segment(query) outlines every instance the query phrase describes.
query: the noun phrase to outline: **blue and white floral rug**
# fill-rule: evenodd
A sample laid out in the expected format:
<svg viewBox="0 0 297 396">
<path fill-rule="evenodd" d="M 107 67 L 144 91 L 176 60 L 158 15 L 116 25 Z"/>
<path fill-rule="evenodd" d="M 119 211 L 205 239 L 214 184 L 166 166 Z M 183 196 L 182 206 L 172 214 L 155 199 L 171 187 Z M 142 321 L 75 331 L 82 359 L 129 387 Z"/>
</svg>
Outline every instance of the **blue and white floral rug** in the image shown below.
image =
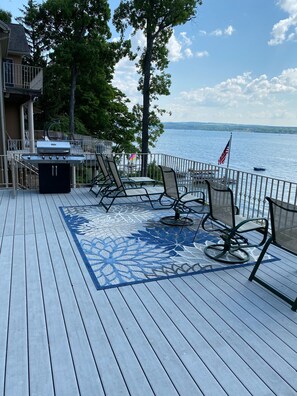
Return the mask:
<svg viewBox="0 0 297 396">
<path fill-rule="evenodd" d="M 261 250 L 255 248 L 250 250 L 251 261 L 247 264 L 229 265 L 218 263 L 206 257 L 203 250 L 207 244 L 217 242 L 220 238 L 200 229 L 194 241 L 193 240 L 200 218 L 195 219 L 192 227 L 177 227 L 163 225 L 160 221 L 161 217 L 174 214 L 172 210 L 153 210 L 144 204 L 136 205 L 129 204 L 127 205 L 121 204 L 113 206 L 107 214 L 100 206 L 76 206 L 60 208 L 67 225 L 78 247 L 93 281 L 97 289 L 101 289 L 168 278 L 233 268 L 239 266 L 253 265 Z M 266 260 L 275 260 L 275 257 L 267 256 Z"/>
</svg>

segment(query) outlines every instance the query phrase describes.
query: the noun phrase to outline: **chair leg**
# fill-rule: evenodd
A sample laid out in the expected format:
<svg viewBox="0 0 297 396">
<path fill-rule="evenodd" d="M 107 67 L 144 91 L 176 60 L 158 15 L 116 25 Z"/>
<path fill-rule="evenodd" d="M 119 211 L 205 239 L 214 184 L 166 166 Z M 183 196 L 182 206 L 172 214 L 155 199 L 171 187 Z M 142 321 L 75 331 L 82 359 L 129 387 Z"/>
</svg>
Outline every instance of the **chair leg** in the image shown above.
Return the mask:
<svg viewBox="0 0 297 396">
<path fill-rule="evenodd" d="M 235 249 L 225 244 L 214 244 L 208 246 L 204 248 L 204 252 L 206 256 L 216 261 L 231 265 L 236 264 L 241 264 L 245 263 L 249 260 L 250 256 L 249 256 L 248 252 L 241 248 L 237 248 Z"/>
<path fill-rule="evenodd" d="M 266 252 L 269 245 L 272 241 L 272 237 L 270 237 L 264 246 L 260 255 L 248 279 L 250 281 L 254 280 L 262 286 L 277 296 L 291 305 L 291 309 L 295 312 L 297 311 L 297 298 L 293 300 L 286 296 L 276 289 L 258 277 L 257 278 L 256 273 Z"/>
<path fill-rule="evenodd" d="M 252 281 L 255 277 L 255 275 L 257 271 L 268 248 L 268 247 L 272 241 L 272 237 L 270 237 L 264 246 L 261 252 L 253 269 L 249 277 L 249 281 Z"/>
<path fill-rule="evenodd" d="M 208 231 L 205 229 L 205 224 L 208 219 L 210 216 L 209 212 L 207 215 L 206 213 L 206 215 L 202 221 L 201 226 L 204 231 Z"/>
</svg>

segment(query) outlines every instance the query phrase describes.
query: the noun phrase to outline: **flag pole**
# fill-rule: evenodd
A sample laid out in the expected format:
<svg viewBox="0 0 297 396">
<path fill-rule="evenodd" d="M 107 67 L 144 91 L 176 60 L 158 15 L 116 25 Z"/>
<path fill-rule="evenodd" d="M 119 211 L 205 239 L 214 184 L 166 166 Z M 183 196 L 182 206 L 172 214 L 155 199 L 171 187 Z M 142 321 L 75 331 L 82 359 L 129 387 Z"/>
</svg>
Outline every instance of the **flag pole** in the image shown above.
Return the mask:
<svg viewBox="0 0 297 396">
<path fill-rule="evenodd" d="M 226 189 L 227 187 L 229 183 L 228 184 L 229 176 L 229 165 L 231 149 L 232 137 L 232 133 L 231 131 L 229 142 L 229 148 L 228 153 L 227 164 L 225 172 L 225 181 Z"/>
<path fill-rule="evenodd" d="M 229 167 L 230 156 L 231 150 L 232 137 L 232 133 L 231 131 L 229 142 L 229 148 L 227 162 L 227 170 Z"/>
</svg>

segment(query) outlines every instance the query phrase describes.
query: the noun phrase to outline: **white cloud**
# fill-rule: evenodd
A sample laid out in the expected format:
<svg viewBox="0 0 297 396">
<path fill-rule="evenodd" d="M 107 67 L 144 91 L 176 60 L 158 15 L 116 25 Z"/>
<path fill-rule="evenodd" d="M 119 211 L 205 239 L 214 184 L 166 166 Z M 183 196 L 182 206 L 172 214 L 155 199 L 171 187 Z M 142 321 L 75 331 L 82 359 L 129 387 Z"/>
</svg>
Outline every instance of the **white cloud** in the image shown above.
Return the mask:
<svg viewBox="0 0 297 396">
<path fill-rule="evenodd" d="M 220 37 L 221 36 L 231 36 L 235 31 L 234 27 L 231 25 L 230 24 L 227 28 L 223 29 L 216 29 L 208 34 L 210 34 L 212 36 Z"/>
<path fill-rule="evenodd" d="M 256 102 L 263 105 L 269 101 L 275 101 L 275 95 L 287 93 L 297 93 L 297 68 L 295 69 L 288 69 L 284 71 L 279 76 L 269 79 L 265 74 L 258 76 L 260 77 L 253 78 L 251 73 L 248 72 L 243 74 L 226 80 L 212 87 L 207 87 L 189 91 L 188 92 L 184 91 L 181 94 L 184 99 L 196 102 L 201 105 L 212 106 L 218 106 L 235 107 L 243 103 L 247 104 Z"/>
<path fill-rule="evenodd" d="M 191 49 L 190 48 L 186 48 L 184 51 L 184 53 L 187 58 L 191 58 L 193 57 L 193 53 Z"/>
<path fill-rule="evenodd" d="M 221 29 L 217 29 L 213 31 L 209 34 L 211 35 L 216 36 L 222 36 L 223 35 L 223 31 Z"/>
<path fill-rule="evenodd" d="M 230 36 L 235 32 L 235 30 L 233 26 L 229 25 L 224 31 L 224 34 Z"/>
<path fill-rule="evenodd" d="M 191 48 L 192 42 L 187 35 L 186 31 L 179 34 L 181 35 L 177 37 L 173 31 L 173 34 L 170 39 L 168 44 L 169 54 L 169 60 L 173 62 L 177 62 L 183 60 L 181 59 L 189 58 L 193 58 L 194 56 L 197 58 L 202 58 L 207 56 L 210 54 L 206 51 L 203 51 L 197 52 L 194 54 Z"/>
<path fill-rule="evenodd" d="M 139 102 L 141 97 L 137 89 L 139 76 L 136 70 L 135 62 L 131 61 L 127 58 L 122 58 L 116 66 L 115 71 L 113 82 L 114 86 L 115 86 L 127 95 L 127 96 L 131 101 L 131 106 Z"/>
<path fill-rule="evenodd" d="M 190 121 L 249 123 L 272 125 L 296 125 L 297 121 L 296 101 L 297 85 L 297 67 L 285 70 L 277 76 L 270 78 L 265 74 L 254 77 L 250 71 L 228 79 L 213 86 L 204 87 L 181 92 L 177 96 L 166 98 L 167 104 L 161 103 L 162 106 L 172 111 L 173 116 L 171 121 Z"/>
<path fill-rule="evenodd" d="M 286 12 L 287 12 L 290 14 L 296 14 L 297 12 L 297 4 L 296 0 L 278 0 L 277 4 Z"/>
<path fill-rule="evenodd" d="M 204 50 L 206 51 L 200 51 L 196 52 L 195 56 L 198 58 L 201 58 L 209 56 L 209 55 L 208 51 Z"/>
<path fill-rule="evenodd" d="M 279 22 L 275 23 L 272 29 L 271 34 L 272 38 L 267 43 L 272 46 L 281 44 L 286 41 L 293 41 L 297 40 L 297 0 L 279 0 L 277 4 L 281 9 L 289 14 L 288 18 L 280 20 Z"/>
<path fill-rule="evenodd" d="M 146 41 L 146 40 L 145 36 L 141 30 L 137 30 L 135 34 L 130 37 L 133 49 L 136 50 L 136 48 L 139 48 L 141 50 L 145 47 Z"/>
<path fill-rule="evenodd" d="M 192 43 L 191 39 L 187 36 L 187 32 L 181 32 L 180 35 L 184 41 L 185 45 L 189 46 L 193 44 Z"/>
<path fill-rule="evenodd" d="M 169 60 L 175 62 L 176 62 L 182 59 L 183 57 L 182 49 L 182 45 L 180 41 L 177 38 L 173 32 L 173 34 L 168 43 L 169 56 Z"/>
</svg>

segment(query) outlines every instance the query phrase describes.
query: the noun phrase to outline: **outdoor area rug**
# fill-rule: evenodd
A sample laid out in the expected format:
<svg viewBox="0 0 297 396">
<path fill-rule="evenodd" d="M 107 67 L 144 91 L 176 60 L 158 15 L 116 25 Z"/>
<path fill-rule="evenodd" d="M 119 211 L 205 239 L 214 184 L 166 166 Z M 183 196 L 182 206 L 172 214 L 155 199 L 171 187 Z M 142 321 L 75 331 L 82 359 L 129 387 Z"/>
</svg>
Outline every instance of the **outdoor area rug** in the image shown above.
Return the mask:
<svg viewBox="0 0 297 396">
<path fill-rule="evenodd" d="M 163 225 L 160 221 L 161 217 L 174 214 L 173 210 L 152 210 L 150 206 L 142 204 L 125 204 L 113 205 L 108 214 L 100 206 L 73 206 L 60 208 L 67 225 L 79 250 L 96 288 L 101 289 L 188 275 L 192 275 L 205 272 L 224 270 L 241 266 L 248 266 L 254 264 L 260 253 L 260 249 L 254 248 L 249 250 L 251 261 L 245 264 L 229 265 L 216 262 L 206 257 L 203 251 L 204 247 L 219 240 L 219 235 L 205 232 L 200 228 L 194 241 L 195 232 L 201 219 L 197 216 L 192 227 L 179 227 Z M 267 254 L 264 259 L 270 261 L 278 260 L 274 257 Z"/>
</svg>

